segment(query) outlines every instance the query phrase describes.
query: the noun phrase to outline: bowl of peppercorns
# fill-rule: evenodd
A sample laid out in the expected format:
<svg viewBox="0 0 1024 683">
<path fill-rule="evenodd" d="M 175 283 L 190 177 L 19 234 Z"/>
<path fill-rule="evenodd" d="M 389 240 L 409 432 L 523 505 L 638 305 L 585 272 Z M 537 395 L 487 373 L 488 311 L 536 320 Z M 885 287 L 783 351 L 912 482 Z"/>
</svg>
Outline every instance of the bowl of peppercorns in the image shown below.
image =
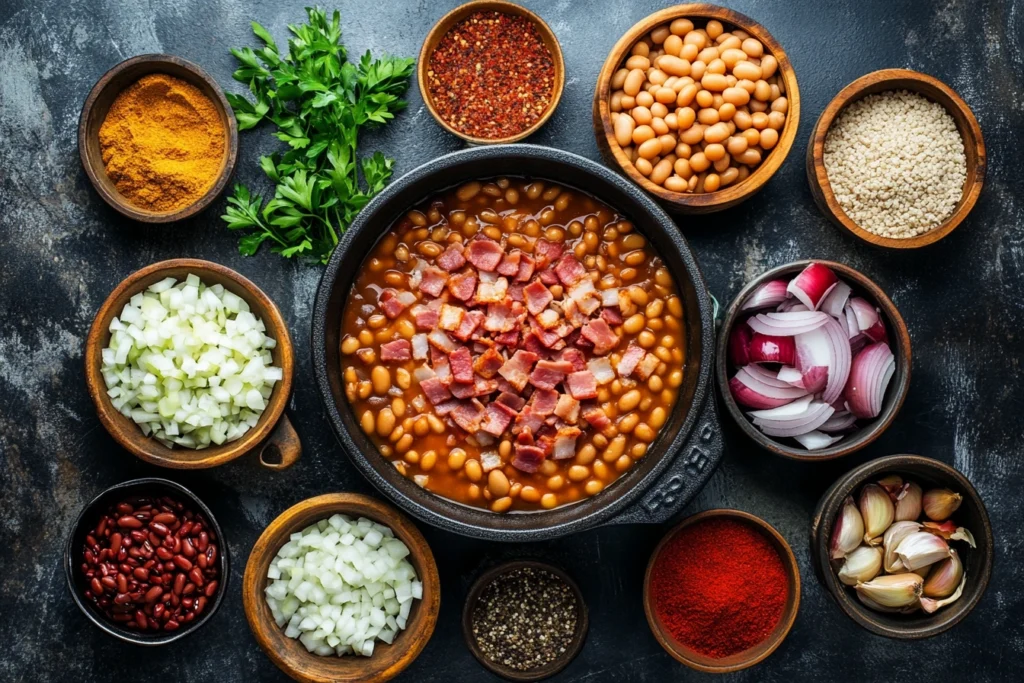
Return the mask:
<svg viewBox="0 0 1024 683">
<path fill-rule="evenodd" d="M 90 621 L 112 637 L 139 645 L 156 646 L 179 640 L 208 622 L 223 601 L 229 573 L 229 560 L 221 529 L 207 506 L 187 488 L 164 478 L 136 479 L 113 486 L 92 500 L 79 515 L 66 545 L 64 561 L 69 587 L 74 601 Z"/>
</svg>

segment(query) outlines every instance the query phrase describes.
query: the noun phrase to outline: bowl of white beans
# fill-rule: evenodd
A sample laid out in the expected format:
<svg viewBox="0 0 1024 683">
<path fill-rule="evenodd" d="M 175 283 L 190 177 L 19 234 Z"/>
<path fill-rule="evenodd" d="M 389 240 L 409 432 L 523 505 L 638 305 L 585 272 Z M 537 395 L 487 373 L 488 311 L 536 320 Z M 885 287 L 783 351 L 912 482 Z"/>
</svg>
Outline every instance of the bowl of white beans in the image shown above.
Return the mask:
<svg viewBox="0 0 1024 683">
<path fill-rule="evenodd" d="M 762 26 L 740 13 L 711 4 L 676 5 L 647 16 L 627 31 L 611 50 L 598 77 L 593 112 L 597 142 L 605 157 L 670 210 L 679 213 L 708 213 L 722 210 L 742 202 L 762 188 L 783 163 L 795 139 L 799 118 L 799 94 L 794 70 L 781 46 Z"/>
</svg>

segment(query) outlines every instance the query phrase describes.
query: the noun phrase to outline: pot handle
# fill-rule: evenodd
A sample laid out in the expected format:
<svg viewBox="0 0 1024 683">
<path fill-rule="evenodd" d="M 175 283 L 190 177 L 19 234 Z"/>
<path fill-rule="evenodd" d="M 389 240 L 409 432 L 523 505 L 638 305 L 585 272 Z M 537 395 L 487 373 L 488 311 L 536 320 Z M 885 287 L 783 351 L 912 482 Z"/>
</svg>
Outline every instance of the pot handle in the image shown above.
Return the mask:
<svg viewBox="0 0 1024 683">
<path fill-rule="evenodd" d="M 283 470 L 293 465 L 302 455 L 302 446 L 298 435 L 285 412 L 283 412 L 271 434 L 259 447 L 259 463 L 270 470 Z M 276 462 L 268 462 L 265 455 L 276 452 L 279 457 Z"/>
<path fill-rule="evenodd" d="M 638 500 L 608 521 L 607 525 L 628 524 L 660 524 L 671 518 L 695 497 L 707 482 L 723 456 L 724 444 L 713 391 L 709 390 L 690 437 L 675 456 L 673 462 Z"/>
</svg>

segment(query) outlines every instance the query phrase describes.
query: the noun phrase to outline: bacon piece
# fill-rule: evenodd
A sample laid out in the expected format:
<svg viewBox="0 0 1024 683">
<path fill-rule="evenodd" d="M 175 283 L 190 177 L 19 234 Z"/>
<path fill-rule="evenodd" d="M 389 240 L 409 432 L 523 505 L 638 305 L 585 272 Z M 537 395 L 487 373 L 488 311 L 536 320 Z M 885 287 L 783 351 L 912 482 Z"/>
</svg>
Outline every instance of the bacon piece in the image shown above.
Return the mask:
<svg viewBox="0 0 1024 683">
<path fill-rule="evenodd" d="M 467 262 L 462 252 L 462 247 L 457 244 L 451 244 L 437 259 L 437 264 L 446 271 L 451 272 L 455 271 L 462 267 Z"/>
<path fill-rule="evenodd" d="M 464 342 L 469 340 L 483 321 L 485 317 L 482 311 L 474 310 L 470 310 L 465 313 L 457 329 L 453 332 L 454 336 Z"/>
<path fill-rule="evenodd" d="M 448 389 L 438 377 L 433 377 L 428 379 L 420 381 L 420 387 L 427 399 L 435 406 L 451 398 L 451 394 Z"/>
<path fill-rule="evenodd" d="M 576 259 L 575 255 L 571 253 L 563 254 L 553 268 L 557 276 L 562 283 L 567 286 L 571 286 L 583 279 L 587 273 L 585 266 Z"/>
<path fill-rule="evenodd" d="M 557 342 L 561 341 L 560 335 L 556 332 L 551 330 L 547 330 L 538 324 L 532 328 L 532 333 L 535 335 L 542 345 L 548 349 L 554 348 Z"/>
<path fill-rule="evenodd" d="M 566 348 L 561 351 L 558 356 L 558 360 L 566 361 L 572 364 L 572 371 L 579 371 L 587 369 L 587 363 L 584 354 L 575 348 Z"/>
<path fill-rule="evenodd" d="M 600 296 L 594 286 L 593 281 L 588 278 L 584 278 L 569 288 L 568 295 L 576 304 L 582 313 L 588 316 L 601 307 L 601 301 Z"/>
<path fill-rule="evenodd" d="M 549 268 L 540 271 L 538 274 L 540 281 L 547 285 L 552 285 L 559 284 L 559 280 L 553 269 Z"/>
<path fill-rule="evenodd" d="M 518 391 L 522 391 L 529 379 L 529 374 L 533 365 L 538 359 L 538 355 L 527 351 L 517 350 L 513 356 L 502 365 L 498 372 L 503 377 Z"/>
<path fill-rule="evenodd" d="M 429 266 L 422 270 L 422 276 L 418 287 L 420 291 L 433 297 L 440 296 L 449 277 L 447 272 L 433 266 Z"/>
<path fill-rule="evenodd" d="M 428 340 L 431 344 L 433 346 L 446 353 L 450 353 L 455 350 L 456 345 L 443 330 L 433 330 L 428 336 Z"/>
<path fill-rule="evenodd" d="M 456 274 L 450 277 L 447 283 L 448 289 L 455 298 L 466 302 L 474 296 L 476 289 L 477 278 L 475 274 L 470 272 Z"/>
<path fill-rule="evenodd" d="M 519 336 L 519 331 L 514 329 L 507 332 L 497 334 L 494 338 L 495 343 L 503 345 L 510 348 L 514 348 L 518 346 Z"/>
<path fill-rule="evenodd" d="M 523 303 L 525 299 L 523 292 L 525 286 L 519 282 L 514 282 L 509 286 L 508 293 L 509 298 L 513 301 Z"/>
<path fill-rule="evenodd" d="M 554 440 L 552 458 L 558 460 L 567 459 L 575 456 L 576 450 L 576 440 L 582 435 L 582 431 L 578 428 L 574 427 L 564 427 L 559 429 Z"/>
<path fill-rule="evenodd" d="M 449 361 L 455 382 L 466 383 L 474 383 L 473 362 L 472 357 L 468 348 L 464 346 L 459 346 L 449 354 Z"/>
<path fill-rule="evenodd" d="M 623 354 L 617 366 L 616 371 L 620 377 L 626 377 L 630 376 L 638 364 L 644 357 L 646 353 L 643 348 L 631 343 Z"/>
<path fill-rule="evenodd" d="M 567 338 L 567 343 L 571 344 L 579 349 L 591 350 L 595 347 L 592 341 L 584 337 L 580 334 L 580 330 L 577 330 Z"/>
<path fill-rule="evenodd" d="M 580 410 L 580 403 L 570 395 L 566 394 L 560 394 L 554 410 L 555 415 L 567 423 L 577 423 Z"/>
<path fill-rule="evenodd" d="M 619 325 L 623 323 L 623 319 L 620 312 L 613 308 L 603 308 L 601 314 L 601 318 L 606 321 L 610 325 Z"/>
<path fill-rule="evenodd" d="M 485 396 L 494 392 L 497 388 L 497 381 L 485 379 L 477 376 L 472 383 L 466 383 L 452 382 L 448 387 L 454 397 L 461 399 L 480 396 Z"/>
<path fill-rule="evenodd" d="M 388 318 L 393 319 L 398 317 L 405 309 L 406 305 L 399 297 L 397 292 L 393 289 L 388 288 L 383 290 L 380 295 L 378 300 L 378 304 Z"/>
<path fill-rule="evenodd" d="M 512 416 L 499 407 L 492 403 L 488 405 L 480 424 L 480 430 L 496 436 L 501 436 L 512 420 Z"/>
<path fill-rule="evenodd" d="M 554 297 L 545 285 L 539 281 L 535 280 L 525 287 L 524 286 L 523 292 L 528 312 L 535 316 L 546 309 L 548 305 L 553 301 Z"/>
<path fill-rule="evenodd" d="M 527 431 L 532 434 L 542 427 L 544 423 L 544 416 L 538 415 L 534 413 L 531 406 L 527 405 L 520 412 L 514 423 L 512 430 L 515 435 Z"/>
<path fill-rule="evenodd" d="M 545 452 L 536 446 L 524 445 L 516 445 L 515 452 L 510 464 L 520 470 L 529 473 L 536 473 L 546 458 Z"/>
<path fill-rule="evenodd" d="M 660 359 L 652 353 L 647 353 L 644 358 L 640 363 L 637 369 L 637 373 L 643 380 L 647 380 L 657 367 L 660 362 Z"/>
<path fill-rule="evenodd" d="M 432 330 L 438 325 L 439 319 L 439 311 L 431 309 L 421 305 L 413 306 L 412 313 L 417 330 Z"/>
<path fill-rule="evenodd" d="M 497 268 L 498 273 L 505 276 L 512 277 L 517 276 L 520 268 L 520 262 L 522 255 L 521 250 L 516 249 L 511 252 L 504 255 Z"/>
<path fill-rule="evenodd" d="M 381 345 L 381 350 L 380 359 L 383 361 L 406 361 L 412 359 L 410 341 L 403 339 L 390 342 Z"/>
<path fill-rule="evenodd" d="M 458 329 L 466 312 L 462 307 L 445 304 L 441 308 L 438 326 L 441 330 L 454 331 Z"/>
<path fill-rule="evenodd" d="M 469 262 L 482 271 L 490 272 L 495 271 L 504 254 L 504 251 L 499 243 L 489 238 L 479 237 L 469 243 L 466 256 Z"/>
<path fill-rule="evenodd" d="M 479 424 L 485 412 L 483 405 L 477 399 L 472 399 L 468 401 L 460 401 L 458 406 L 453 409 L 451 413 L 452 420 L 463 430 L 471 434 L 476 433 L 479 429 Z"/>
<path fill-rule="evenodd" d="M 594 345 L 594 354 L 599 355 L 604 355 L 614 348 L 619 342 L 619 336 L 615 334 L 604 320 L 600 319 L 591 320 L 582 328 L 581 333 L 582 337 L 590 340 Z"/>
<path fill-rule="evenodd" d="M 506 406 L 517 413 L 521 410 L 526 403 L 525 399 L 515 394 L 506 391 L 502 391 L 497 398 L 495 402 L 499 403 Z"/>
<path fill-rule="evenodd" d="M 473 370 L 482 377 L 489 379 L 493 377 L 504 364 L 504 359 L 494 348 L 488 348 L 484 353 L 476 358 L 473 362 Z"/>
<path fill-rule="evenodd" d="M 517 282 L 527 282 L 532 276 L 535 269 L 535 259 L 528 254 L 523 253 L 520 260 L 518 273 L 515 278 Z"/>
<path fill-rule="evenodd" d="M 557 392 L 548 389 L 538 388 L 532 395 L 528 404 L 534 415 L 545 416 L 552 414 L 557 404 L 558 396 Z"/>
<path fill-rule="evenodd" d="M 580 400 L 592 399 L 597 397 L 597 386 L 595 376 L 588 370 L 570 373 L 566 378 L 566 384 L 569 391 L 573 398 Z"/>
<path fill-rule="evenodd" d="M 488 305 L 487 315 L 484 321 L 483 326 L 487 331 L 500 333 L 514 330 L 518 321 L 514 315 L 511 307 L 504 303 L 493 303 Z"/>
<path fill-rule="evenodd" d="M 587 314 L 582 311 L 576 301 L 571 298 L 563 298 L 561 303 L 562 311 L 568 323 L 575 328 L 581 327 L 587 322 L 588 318 Z"/>
<path fill-rule="evenodd" d="M 423 333 L 419 333 L 414 335 L 411 341 L 411 345 L 413 358 L 420 360 L 425 360 L 428 356 L 430 346 L 428 339 L 427 334 Z"/>
<path fill-rule="evenodd" d="M 614 381 L 616 375 L 612 367 L 609 359 L 605 357 L 599 357 L 591 359 L 588 363 L 586 367 L 595 377 L 595 379 L 600 386 Z"/>
<path fill-rule="evenodd" d="M 526 350 L 539 355 L 547 354 L 548 349 L 541 342 L 537 335 L 532 330 L 524 336 L 522 347 Z"/>
<path fill-rule="evenodd" d="M 582 412 L 583 418 L 593 427 L 598 430 L 603 430 L 611 425 L 611 421 L 600 407 L 596 406 L 592 406 L 585 408 Z"/>
<path fill-rule="evenodd" d="M 534 248 L 534 253 L 537 258 L 537 266 L 543 268 L 559 259 L 562 255 L 563 251 L 563 247 L 562 243 L 552 242 L 542 238 L 537 241 Z"/>
<path fill-rule="evenodd" d="M 460 403 L 458 400 L 450 399 L 441 402 L 434 406 L 434 412 L 439 416 L 444 416 L 450 414 Z"/>
<path fill-rule="evenodd" d="M 474 299 L 474 303 L 480 304 L 489 303 L 499 303 L 504 301 L 508 290 L 508 282 L 506 278 L 502 277 L 492 283 L 486 282 L 481 279 L 476 291 Z"/>
<path fill-rule="evenodd" d="M 558 328 L 560 323 L 560 316 L 558 312 L 553 309 L 545 309 L 534 318 L 537 325 L 546 330 Z M 560 338 L 563 335 L 559 334 Z"/>
<path fill-rule="evenodd" d="M 547 390 L 554 389 L 565 377 L 569 373 L 573 371 L 573 364 L 567 361 L 559 361 L 539 360 L 529 378 L 530 383 L 539 389 L 543 389 Z"/>
</svg>

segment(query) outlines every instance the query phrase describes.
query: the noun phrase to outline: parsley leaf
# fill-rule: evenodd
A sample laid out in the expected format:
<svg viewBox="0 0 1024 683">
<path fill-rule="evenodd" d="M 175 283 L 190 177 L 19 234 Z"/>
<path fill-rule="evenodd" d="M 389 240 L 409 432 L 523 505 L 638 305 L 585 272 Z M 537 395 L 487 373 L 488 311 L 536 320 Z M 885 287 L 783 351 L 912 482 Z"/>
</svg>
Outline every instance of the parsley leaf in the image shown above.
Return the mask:
<svg viewBox="0 0 1024 683">
<path fill-rule="evenodd" d="M 341 16 L 337 10 L 330 17 L 320 8 L 307 8 L 307 24 L 289 26 L 288 53 L 281 54 L 269 31 L 254 21 L 251 30 L 262 43 L 260 48 L 243 47 L 230 50 L 240 64 L 232 77 L 247 85 L 255 101 L 236 94 L 227 95 L 241 131 L 268 122 L 275 127 L 274 136 L 286 146 L 282 151 L 260 158 L 260 167 L 274 186 L 274 194 L 267 202 L 237 183 L 223 218 L 229 229 L 242 231 L 238 250 L 245 255 L 254 255 L 265 241 L 273 252 L 289 258 L 298 256 L 325 264 L 347 227 L 368 201 L 385 187 L 393 173 L 393 161 L 378 151 L 361 159 L 358 154 L 358 135 L 363 128 L 385 125 L 407 104 L 400 98 L 408 87 L 415 60 L 384 55 L 375 60 L 368 51 L 356 62 L 348 62 L 346 49 L 341 43 Z"/>
</svg>

